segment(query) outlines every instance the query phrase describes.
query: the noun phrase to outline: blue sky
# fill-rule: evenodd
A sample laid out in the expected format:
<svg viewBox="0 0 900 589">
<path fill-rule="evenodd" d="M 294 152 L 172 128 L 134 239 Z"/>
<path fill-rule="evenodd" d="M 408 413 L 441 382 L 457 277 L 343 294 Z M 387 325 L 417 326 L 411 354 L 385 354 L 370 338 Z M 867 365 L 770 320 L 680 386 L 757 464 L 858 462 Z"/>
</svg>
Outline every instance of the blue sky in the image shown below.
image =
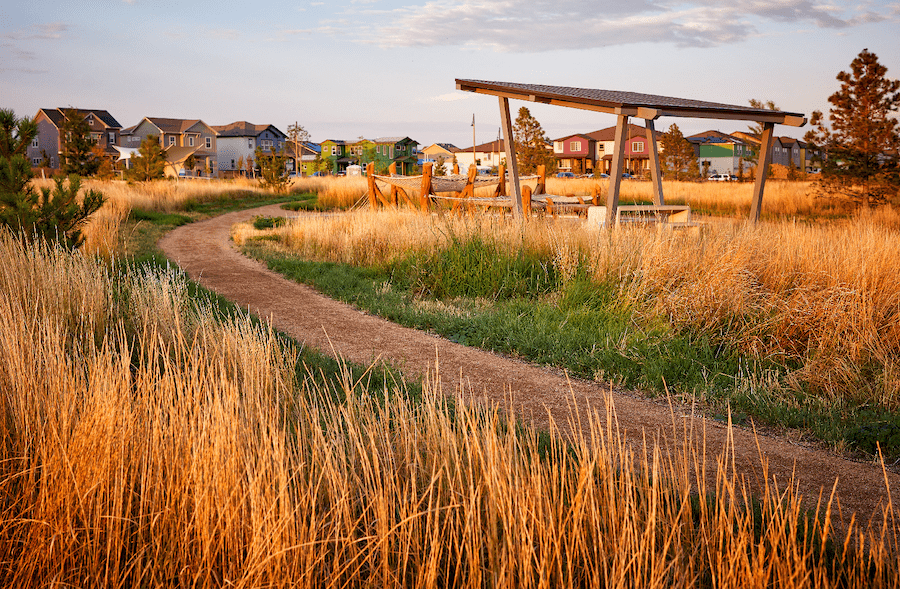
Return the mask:
<svg viewBox="0 0 900 589">
<path fill-rule="evenodd" d="M 298 120 L 316 140 L 406 135 L 426 145 L 440 140 L 471 147 L 473 113 L 478 143 L 496 139 L 500 116 L 495 98 L 455 91 L 454 79 L 465 78 L 632 91 L 744 105 L 751 98 L 771 100 L 787 111 L 828 110 L 827 97 L 839 87 L 835 78 L 864 47 L 877 54 L 893 79 L 900 78 L 900 0 L 871 2 L 784 0 L 632 0 L 628 2 L 577 0 L 366 0 L 229 2 L 144 0 L 6 2 L 0 10 L 0 106 L 33 116 L 42 107 L 106 108 L 126 127 L 146 116 L 202 119 L 213 126 L 243 120 L 285 127 Z M 512 101 L 511 107 L 528 106 L 552 138 L 614 125 L 608 115 Z M 661 119 L 657 127 L 665 129 L 674 121 L 688 133 L 714 128 L 727 132 L 746 128 L 738 122 Z M 778 127 L 778 133 L 801 137 L 805 129 Z"/>
</svg>

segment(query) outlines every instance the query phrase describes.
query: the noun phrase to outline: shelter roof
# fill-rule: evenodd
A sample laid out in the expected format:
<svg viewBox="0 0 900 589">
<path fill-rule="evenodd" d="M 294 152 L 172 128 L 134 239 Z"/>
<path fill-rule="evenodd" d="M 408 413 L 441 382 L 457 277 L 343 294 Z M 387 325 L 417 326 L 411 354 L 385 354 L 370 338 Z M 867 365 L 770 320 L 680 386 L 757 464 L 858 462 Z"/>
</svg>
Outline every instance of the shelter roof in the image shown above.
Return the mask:
<svg viewBox="0 0 900 589">
<path fill-rule="evenodd" d="M 807 122 L 803 114 L 719 103 L 631 92 L 477 80 L 456 79 L 456 87 L 460 90 L 561 106 L 653 119 L 661 116 L 747 120 L 801 126 Z"/>
</svg>

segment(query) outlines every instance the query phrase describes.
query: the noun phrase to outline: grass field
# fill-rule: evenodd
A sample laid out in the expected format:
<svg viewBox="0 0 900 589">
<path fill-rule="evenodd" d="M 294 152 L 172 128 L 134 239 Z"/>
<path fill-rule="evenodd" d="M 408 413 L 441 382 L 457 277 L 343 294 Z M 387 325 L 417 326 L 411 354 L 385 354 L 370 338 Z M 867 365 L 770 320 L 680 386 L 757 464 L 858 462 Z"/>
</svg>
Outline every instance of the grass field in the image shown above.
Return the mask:
<svg viewBox="0 0 900 589">
<path fill-rule="evenodd" d="M 868 525 L 849 524 L 847 536 L 835 535 L 836 510 L 824 496 L 817 512 L 806 513 L 790 488 L 771 488 L 755 499 L 728 474 L 728 454 L 721 456 L 714 487 L 697 471 L 699 438 L 669 456 L 652 449 L 634 451 L 593 416 L 580 416 L 590 428 L 567 444 L 553 432 L 544 437 L 493 409 L 448 404 L 440 392 L 425 385 L 422 395 L 410 395 L 402 384 L 381 387 L 349 374 L 325 381 L 299 358 L 297 347 L 233 310 L 223 315 L 208 296 L 193 297 L 191 285 L 173 271 L 137 265 L 115 269 L 93 257 L 23 244 L 4 235 L 0 237 L 0 289 L 0 384 L 4 393 L 0 469 L 0 578 L 5 586 L 369 587 L 373 586 L 460 587 L 636 586 L 709 587 L 896 587 L 900 582 L 896 523 L 887 516 Z"/>
<path fill-rule="evenodd" d="M 109 196 L 110 227 L 92 219 L 84 252 L 70 253 L 0 235 L 0 388 L 3 392 L 0 457 L 0 585 L 9 586 L 142 587 L 451 587 L 900 587 L 898 527 L 890 505 L 870 523 L 842 520 L 826 492 L 815 511 L 807 513 L 791 487 L 770 488 L 756 497 L 730 475 L 728 453 L 720 455 L 714 485 L 703 475 L 700 434 L 669 454 L 629 446 L 596 416 L 582 415 L 584 435 L 565 442 L 555 431 L 536 432 L 510 415 L 447 398 L 429 384 L 405 383 L 395 375 L 334 362 L 306 350 L 187 281 L 181 274 L 153 261 L 155 237 L 168 228 L 216 212 L 268 202 L 270 196 L 253 188 L 224 184 L 186 190 L 163 182 L 157 188 L 100 186 Z M 602 315 L 612 294 L 623 301 L 611 310 L 632 334 L 648 327 L 665 336 L 694 325 L 748 353 L 791 359 L 802 357 L 790 342 L 806 341 L 811 350 L 825 334 L 850 357 L 894 358 L 885 330 L 895 328 L 896 300 L 875 293 L 894 287 L 896 260 L 883 251 L 892 235 L 879 220 L 858 219 L 839 226 L 775 225 L 756 229 L 727 224 L 696 237 L 621 233 L 604 240 L 562 224 L 534 223 L 525 232 L 496 219 L 430 218 L 393 212 L 346 214 L 333 220 L 236 232 L 238 239 L 280 240 L 313 259 L 342 259 L 347 266 L 397 267 L 418 301 L 446 290 L 452 312 L 500 305 L 491 292 L 524 301 L 517 313 L 544 303 Z M 812 358 L 843 379 L 863 378 L 857 366 L 832 366 L 824 352 Z M 753 320 L 759 316 L 782 317 L 781 304 L 809 304 L 794 322 Z M 855 249 L 857 268 L 838 268 Z M 616 286 L 606 293 L 588 288 L 600 281 Z M 694 272 L 709 289 L 690 284 Z M 785 339 L 760 335 L 771 327 Z M 861 307 L 846 319 L 847 303 Z"/>
</svg>

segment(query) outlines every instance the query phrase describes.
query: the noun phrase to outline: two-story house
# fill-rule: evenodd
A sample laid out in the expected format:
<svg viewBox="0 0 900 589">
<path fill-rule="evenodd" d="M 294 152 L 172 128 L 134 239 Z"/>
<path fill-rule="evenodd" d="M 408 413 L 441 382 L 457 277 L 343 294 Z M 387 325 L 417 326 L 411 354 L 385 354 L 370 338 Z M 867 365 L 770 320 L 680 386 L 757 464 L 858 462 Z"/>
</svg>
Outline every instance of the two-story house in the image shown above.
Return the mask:
<svg viewBox="0 0 900 589">
<path fill-rule="evenodd" d="M 647 128 L 629 123 L 626 129 L 626 142 L 624 146 L 624 164 L 623 171 L 638 175 L 642 175 L 649 172 L 650 166 L 650 156 L 652 147 L 647 140 Z M 594 141 L 594 155 L 595 161 L 594 172 L 610 173 L 611 169 L 615 143 L 616 126 L 613 126 L 586 134 L 587 137 Z M 662 133 L 656 130 L 655 135 L 658 150 L 660 150 L 659 142 Z"/>
<path fill-rule="evenodd" d="M 750 158 L 754 147 L 751 141 L 735 135 L 731 135 L 718 131 L 711 130 L 685 137 L 693 145 L 700 169 L 709 174 L 737 174 L 742 170 L 747 170 L 754 165 L 748 158 Z"/>
<path fill-rule="evenodd" d="M 154 117 L 146 117 L 136 125 L 121 131 L 121 147 L 139 148 L 142 141 L 151 135 L 156 137 L 165 152 L 167 161 L 166 175 L 177 176 L 183 174 L 205 176 L 217 176 L 217 134 L 214 129 L 199 119 L 178 119 Z M 192 161 L 194 166 L 187 170 L 187 164 Z"/>
<path fill-rule="evenodd" d="M 505 140 L 498 139 L 493 141 L 474 146 L 474 151 L 472 147 L 464 148 L 460 148 L 452 154 L 458 159 L 456 160 L 463 175 L 473 163 L 480 168 L 492 168 L 498 166 L 506 161 Z"/>
<path fill-rule="evenodd" d="M 449 174 L 452 170 L 452 162 L 455 155 L 460 150 L 454 145 L 450 143 L 434 143 L 420 150 L 419 155 L 420 159 L 419 163 L 432 162 L 436 162 L 439 158 L 443 158 L 444 162 L 444 172 Z"/>
<path fill-rule="evenodd" d="M 238 164 L 254 160 L 257 148 L 266 153 L 277 152 L 284 152 L 288 136 L 273 125 L 267 124 L 254 124 L 244 121 L 240 121 L 225 125 L 211 127 L 217 133 L 216 146 L 216 154 L 219 172 L 226 171 L 234 173 L 244 172 L 238 168 Z M 293 171 L 294 163 L 292 159 L 289 168 Z"/>
<path fill-rule="evenodd" d="M 310 176 L 317 172 L 316 162 L 321 152 L 321 146 L 312 142 L 300 142 L 298 148 L 299 154 L 299 158 L 294 156 L 295 147 L 294 143 L 287 139 L 285 146 L 285 152 L 292 160 L 287 163 L 292 171 L 295 164 L 299 171 L 299 175 L 304 176 Z"/>
<path fill-rule="evenodd" d="M 35 117 L 38 128 L 38 133 L 25 152 L 33 167 L 38 167 L 47 162 L 50 168 L 59 169 L 62 161 L 63 141 L 60 131 L 67 116 L 77 117 L 83 119 L 90 131 L 91 140 L 102 148 L 105 155 L 114 160 L 118 157 L 118 153 L 113 147 L 118 144 L 121 125 L 107 110 L 93 109 L 59 108 L 41 108 Z"/>
<path fill-rule="evenodd" d="M 359 160 L 351 148 L 352 143 L 343 140 L 331 139 L 320 142 L 320 148 L 321 158 L 332 162 L 331 173 L 338 173 L 345 172 L 348 165 L 354 164 Z"/>
<path fill-rule="evenodd" d="M 576 134 L 561 138 L 553 141 L 553 150 L 558 162 L 558 170 L 566 172 L 572 172 L 576 174 L 582 174 L 589 173 L 593 170 L 596 157 L 595 151 L 596 141 L 584 134 Z"/>
<path fill-rule="evenodd" d="M 408 175 L 412 173 L 417 165 L 417 159 L 416 151 L 418 146 L 417 142 L 408 137 L 380 137 L 372 140 L 375 146 L 376 152 L 376 158 L 388 160 L 392 163 L 396 164 L 397 173 L 401 175 Z"/>
</svg>

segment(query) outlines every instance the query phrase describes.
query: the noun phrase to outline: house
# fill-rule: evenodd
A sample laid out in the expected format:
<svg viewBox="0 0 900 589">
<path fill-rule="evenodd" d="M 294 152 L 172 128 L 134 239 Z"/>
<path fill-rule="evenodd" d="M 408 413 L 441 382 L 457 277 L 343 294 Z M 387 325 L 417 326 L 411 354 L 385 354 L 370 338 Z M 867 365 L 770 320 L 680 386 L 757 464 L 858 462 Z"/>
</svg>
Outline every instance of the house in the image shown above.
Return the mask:
<svg viewBox="0 0 900 589">
<path fill-rule="evenodd" d="M 74 116 L 82 118 L 89 128 L 92 141 L 103 149 L 104 153 L 114 161 L 118 156 L 118 152 L 113 148 L 117 144 L 122 127 L 114 117 L 106 110 L 69 108 L 41 108 L 35 117 L 38 128 L 38 133 L 27 149 L 26 154 L 34 168 L 48 162 L 50 168 L 60 169 L 63 146 L 60 134 L 60 130 L 67 116 Z"/>
<path fill-rule="evenodd" d="M 584 134 L 576 134 L 561 138 L 553 141 L 553 150 L 558 162 L 558 170 L 566 172 L 572 172 L 577 174 L 592 173 L 596 157 L 596 141 Z"/>
<path fill-rule="evenodd" d="M 647 140 L 647 128 L 632 124 L 628 124 L 626 130 L 626 143 L 624 147 L 624 165 L 623 170 L 636 175 L 642 175 L 649 172 L 650 162 L 651 146 Z M 594 172 L 610 173 L 612 164 L 612 156 L 614 152 L 616 127 L 614 126 L 585 134 L 588 138 L 595 142 L 593 155 L 595 159 Z M 659 144 L 662 133 L 656 130 L 655 135 L 657 147 L 660 152 Z"/>
<path fill-rule="evenodd" d="M 216 155 L 219 172 L 225 171 L 241 173 L 238 164 L 253 160 L 257 149 L 267 153 L 284 151 L 287 138 L 285 134 L 273 125 L 269 124 L 253 124 L 246 121 L 240 121 L 225 125 L 211 127 L 217 133 L 216 144 Z M 295 166 L 293 160 L 290 164 L 290 170 Z"/>
<path fill-rule="evenodd" d="M 317 172 L 317 161 L 321 152 L 321 146 L 312 142 L 301 142 L 299 146 L 300 161 L 299 168 L 301 176 L 310 176 Z M 296 162 L 294 155 L 294 145 L 291 141 L 287 141 L 285 151 L 288 156 L 294 158 L 294 162 Z"/>
<path fill-rule="evenodd" d="M 713 130 L 710 130 L 684 138 L 693 144 L 700 168 L 705 174 L 739 174 L 755 165 L 748 158 L 752 158 L 753 146 L 751 140 Z"/>
<path fill-rule="evenodd" d="M 166 155 L 167 163 L 165 174 L 169 176 L 178 176 L 183 170 L 185 174 L 204 176 L 217 176 L 217 134 L 214 129 L 199 119 L 180 119 L 153 117 L 146 117 L 136 125 L 122 130 L 120 143 L 121 147 L 136 148 L 150 135 L 157 137 Z M 194 165 L 189 167 L 192 159 Z"/>
<path fill-rule="evenodd" d="M 320 147 L 321 158 L 332 161 L 332 173 L 338 173 L 345 172 L 348 165 L 356 164 L 358 160 L 358 156 L 354 157 L 354 153 L 351 149 L 352 143 L 342 140 L 329 139 L 321 142 Z"/>
<path fill-rule="evenodd" d="M 459 149 L 452 154 L 456 157 L 457 162 L 462 173 L 466 173 L 466 170 L 473 164 L 473 159 L 476 166 L 492 168 L 506 163 L 505 140 L 499 139 L 493 141 L 474 146 L 474 151 L 472 147 Z"/>
<path fill-rule="evenodd" d="M 396 164 L 397 175 L 409 175 L 415 172 L 418 163 L 418 159 L 416 154 L 418 143 L 408 137 L 380 137 L 372 140 L 376 151 L 376 161 L 385 161 L 390 160 L 390 163 Z"/>
<path fill-rule="evenodd" d="M 436 162 L 439 157 L 444 160 L 444 172 L 449 174 L 452 170 L 452 164 L 455 153 L 459 151 L 457 147 L 450 143 L 434 143 L 418 151 L 418 162 L 420 165 L 426 162 Z"/>
</svg>

